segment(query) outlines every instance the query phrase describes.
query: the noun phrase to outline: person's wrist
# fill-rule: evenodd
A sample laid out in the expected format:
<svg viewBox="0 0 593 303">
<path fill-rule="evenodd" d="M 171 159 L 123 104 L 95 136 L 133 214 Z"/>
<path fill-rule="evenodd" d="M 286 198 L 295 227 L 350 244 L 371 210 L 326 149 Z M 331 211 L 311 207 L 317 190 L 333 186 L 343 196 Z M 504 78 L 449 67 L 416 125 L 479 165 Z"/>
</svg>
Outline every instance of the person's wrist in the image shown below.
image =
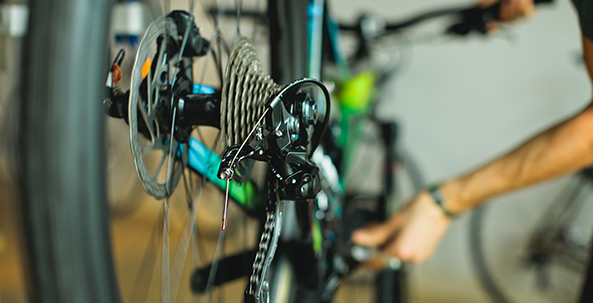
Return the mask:
<svg viewBox="0 0 593 303">
<path fill-rule="evenodd" d="M 434 184 L 427 187 L 426 190 L 430 196 L 433 201 L 438 207 L 446 217 L 452 219 L 456 217 L 457 213 L 449 208 L 448 200 L 440 188 L 440 184 Z"/>
</svg>

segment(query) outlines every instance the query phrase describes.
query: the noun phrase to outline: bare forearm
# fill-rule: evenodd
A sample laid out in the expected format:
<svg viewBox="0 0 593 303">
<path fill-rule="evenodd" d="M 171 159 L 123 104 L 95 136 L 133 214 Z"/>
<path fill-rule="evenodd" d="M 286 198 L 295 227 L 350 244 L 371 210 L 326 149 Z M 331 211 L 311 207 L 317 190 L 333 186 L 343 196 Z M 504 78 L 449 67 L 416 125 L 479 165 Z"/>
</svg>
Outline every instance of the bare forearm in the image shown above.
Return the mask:
<svg viewBox="0 0 593 303">
<path fill-rule="evenodd" d="M 458 213 L 472 208 L 488 198 L 528 185 L 553 178 L 569 172 L 577 170 L 593 163 L 593 105 L 589 105 L 587 108 L 572 118 L 541 133 L 514 150 L 472 172 L 447 182 L 442 185 L 441 189 L 447 201 L 447 206 L 451 212 Z"/>
</svg>

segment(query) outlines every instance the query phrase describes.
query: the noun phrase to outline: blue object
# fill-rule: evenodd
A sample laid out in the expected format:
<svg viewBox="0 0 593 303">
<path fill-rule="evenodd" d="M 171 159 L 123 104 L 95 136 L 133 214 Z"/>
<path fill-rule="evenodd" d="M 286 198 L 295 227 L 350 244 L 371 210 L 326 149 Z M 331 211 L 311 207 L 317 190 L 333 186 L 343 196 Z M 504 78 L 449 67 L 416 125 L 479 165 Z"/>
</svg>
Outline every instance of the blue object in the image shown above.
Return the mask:
<svg viewBox="0 0 593 303">
<path fill-rule="evenodd" d="M 194 84 L 193 87 L 193 94 L 214 94 L 215 90 L 213 87 L 202 84 Z"/>
</svg>

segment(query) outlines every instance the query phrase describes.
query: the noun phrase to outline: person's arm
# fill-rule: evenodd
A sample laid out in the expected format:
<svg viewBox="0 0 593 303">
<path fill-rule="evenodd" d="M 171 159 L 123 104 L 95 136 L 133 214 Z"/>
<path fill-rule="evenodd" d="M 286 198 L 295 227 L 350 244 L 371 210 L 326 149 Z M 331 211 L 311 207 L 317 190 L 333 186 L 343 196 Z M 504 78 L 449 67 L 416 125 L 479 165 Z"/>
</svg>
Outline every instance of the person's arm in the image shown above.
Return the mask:
<svg viewBox="0 0 593 303">
<path fill-rule="evenodd" d="M 456 213 L 471 209 L 481 202 L 496 195 L 568 173 L 585 167 L 593 163 L 593 101 L 581 112 L 569 119 L 541 133 L 509 153 L 489 163 L 478 169 L 463 176 L 444 183 L 441 188 L 451 212 Z M 585 59 L 590 78 L 593 84 L 593 42 L 583 37 L 583 46 Z"/>
<path fill-rule="evenodd" d="M 448 181 L 440 187 L 450 212 L 458 213 L 474 207 L 481 202 L 499 194 L 559 176 L 585 167 L 593 163 L 593 101 L 581 112 L 569 119 L 541 133 L 509 153 L 464 176 Z M 590 79 L 593 84 L 593 42 L 583 37 L 583 46 L 585 59 Z"/>
<path fill-rule="evenodd" d="M 543 132 L 509 153 L 464 176 L 451 180 L 443 184 L 440 189 L 446 202 L 446 206 L 452 213 L 458 213 L 473 208 L 481 202 L 499 194 L 559 176 L 582 168 L 593 163 L 593 105 L 589 105 L 586 109 L 570 119 Z"/>
<path fill-rule="evenodd" d="M 465 175 L 443 183 L 439 188 L 442 198 L 443 206 L 448 212 L 456 214 L 469 210 L 490 198 L 506 192 L 583 168 L 593 163 L 593 103 L 573 117 L 541 133 L 512 151 Z M 437 204 L 434 198 L 426 190 L 419 194 L 400 212 L 394 215 L 388 221 L 355 232 L 352 237 L 353 241 L 360 245 L 381 247 L 387 252 L 403 261 L 418 263 L 428 259 L 435 251 L 449 225 L 451 220 Z M 584 55 L 590 79 L 593 79 L 593 41 L 583 38 Z"/>
</svg>

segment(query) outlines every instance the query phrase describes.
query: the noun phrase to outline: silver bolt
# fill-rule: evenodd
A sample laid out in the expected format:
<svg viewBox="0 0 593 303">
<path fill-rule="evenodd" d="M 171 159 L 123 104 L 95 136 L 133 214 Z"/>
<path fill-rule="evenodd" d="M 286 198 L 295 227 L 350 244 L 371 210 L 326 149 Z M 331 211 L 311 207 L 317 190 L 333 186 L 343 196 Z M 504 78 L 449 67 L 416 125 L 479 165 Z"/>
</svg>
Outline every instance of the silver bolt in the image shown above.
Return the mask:
<svg viewBox="0 0 593 303">
<path fill-rule="evenodd" d="M 231 168 L 227 168 L 225 169 L 219 173 L 219 179 L 223 180 L 227 180 L 231 179 L 234 174 L 234 172 Z"/>
<path fill-rule="evenodd" d="M 283 136 L 283 132 L 279 130 L 275 132 L 275 135 L 280 138 L 281 137 Z"/>
</svg>

